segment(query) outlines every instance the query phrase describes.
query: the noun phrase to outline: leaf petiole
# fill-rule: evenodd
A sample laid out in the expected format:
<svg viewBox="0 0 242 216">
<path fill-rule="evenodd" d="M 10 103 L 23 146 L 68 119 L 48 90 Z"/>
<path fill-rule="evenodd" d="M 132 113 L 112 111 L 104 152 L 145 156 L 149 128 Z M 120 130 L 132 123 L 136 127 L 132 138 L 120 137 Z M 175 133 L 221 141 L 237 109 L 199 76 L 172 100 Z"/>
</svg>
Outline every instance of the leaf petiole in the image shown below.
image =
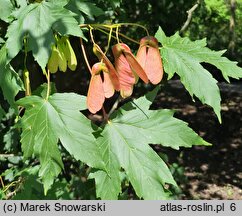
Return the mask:
<svg viewBox="0 0 242 216">
<path fill-rule="evenodd" d="M 48 100 L 50 93 L 50 72 L 48 68 L 46 73 L 45 69 L 43 69 L 43 73 L 46 75 L 47 81 L 47 87 L 46 100 Z"/>
<path fill-rule="evenodd" d="M 80 38 L 81 46 L 82 51 L 84 59 L 88 68 L 89 71 L 92 75 L 92 71 L 88 60 L 87 57 L 85 49 L 82 38 Z"/>
</svg>

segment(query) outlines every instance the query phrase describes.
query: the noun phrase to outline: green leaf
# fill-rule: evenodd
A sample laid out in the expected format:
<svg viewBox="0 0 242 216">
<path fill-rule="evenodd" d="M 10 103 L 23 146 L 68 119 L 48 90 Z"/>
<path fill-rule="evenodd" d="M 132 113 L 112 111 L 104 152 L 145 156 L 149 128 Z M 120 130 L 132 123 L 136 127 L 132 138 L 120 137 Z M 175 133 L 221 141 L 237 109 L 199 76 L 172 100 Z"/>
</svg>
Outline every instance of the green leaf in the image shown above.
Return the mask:
<svg viewBox="0 0 242 216">
<path fill-rule="evenodd" d="M 241 68 L 237 66 L 237 62 L 233 61 L 231 61 L 227 58 L 226 57 L 222 57 L 225 51 L 213 51 L 206 47 L 201 47 L 200 52 L 199 54 L 199 52 L 196 54 L 199 59 L 199 61 L 201 61 L 209 63 L 215 66 L 220 70 L 221 70 L 223 76 L 227 82 L 230 82 L 229 77 L 231 77 L 235 79 L 239 79 L 242 78 L 242 68 Z M 206 53 L 206 55 L 203 54 Z"/>
<path fill-rule="evenodd" d="M 18 148 L 19 144 L 20 135 L 18 129 L 17 130 L 16 125 L 12 126 L 11 126 L 7 132 L 6 131 L 3 137 L 3 141 L 5 145 L 4 146 L 4 150 L 8 151 L 9 152 L 16 150 Z"/>
<path fill-rule="evenodd" d="M 89 17 L 91 19 L 95 19 L 93 18 L 104 14 L 104 11 L 100 8 L 98 7 L 93 3 L 81 0 L 70 0 L 66 7 L 68 9 L 76 14 L 75 17 L 80 24 L 84 23 L 85 19 L 83 15 L 85 15 Z"/>
<path fill-rule="evenodd" d="M 205 40 L 201 40 L 192 42 L 187 38 L 181 38 L 178 33 L 170 37 L 166 37 L 164 33 L 160 27 L 155 36 L 162 43 L 161 54 L 163 61 L 165 72 L 168 73 L 168 79 L 172 78 L 176 72 L 180 77 L 181 81 L 192 97 L 194 95 L 199 98 L 201 102 L 210 105 L 214 110 L 220 122 L 221 122 L 221 116 L 220 112 L 221 108 L 220 104 L 221 100 L 219 89 L 217 85 L 217 82 L 208 71 L 204 69 L 200 63 L 203 62 L 208 62 L 207 60 L 211 54 L 212 51 L 207 48 L 203 48 L 206 44 Z M 217 58 L 218 62 L 222 58 Z M 212 63 L 212 61 L 209 62 Z"/>
<path fill-rule="evenodd" d="M 46 195 L 48 191 L 51 187 L 53 183 L 55 178 L 58 176 L 61 171 L 61 169 L 60 164 L 56 163 L 56 161 L 52 160 L 46 160 L 44 164 L 43 162 L 39 171 L 39 175 L 42 179 L 42 180 L 44 187 L 44 194 Z M 50 155 L 55 152 L 59 154 L 60 154 L 59 151 L 54 151 L 52 148 L 52 152 L 48 154 L 46 154 L 46 157 L 52 156 Z M 51 149 L 49 148 L 44 151 Z M 50 144 L 49 142 L 46 146 Z M 62 165 L 63 167 L 63 164 Z"/>
<path fill-rule="evenodd" d="M 10 16 L 14 8 L 10 0 L 1 0 L 0 15 L 0 19 L 8 23 L 8 22 L 12 21 L 11 20 Z"/>
<path fill-rule="evenodd" d="M 0 36 L 0 44 L 5 43 L 4 38 L 3 40 Z"/>
<path fill-rule="evenodd" d="M 72 154 L 76 159 L 81 161 L 92 167 L 101 168 L 101 170 L 104 166 L 99 150 L 97 147 L 93 133 L 94 131 L 92 123 L 82 114 L 78 111 L 81 110 L 86 109 L 86 97 L 75 94 L 66 94 L 55 94 L 50 97 L 49 101 L 57 111 L 60 119 L 58 130 L 59 137 L 62 144 L 70 154 Z"/>
<path fill-rule="evenodd" d="M 148 110 L 151 105 L 153 102 L 157 94 L 160 89 L 160 85 L 156 86 L 153 90 L 149 92 L 145 95 L 144 96 L 139 98 L 140 99 L 134 100 L 134 101 L 130 103 L 126 103 L 122 108 L 125 110 L 133 109 L 131 107 L 135 106 L 135 108 L 137 108 L 141 110 Z"/>
<path fill-rule="evenodd" d="M 186 147 L 190 147 L 193 145 L 210 145 L 197 135 L 193 130 L 188 127 L 186 123 L 173 117 L 173 111 L 167 110 L 148 110 L 157 93 L 158 89 L 156 87 L 153 91 L 142 97 L 121 107 L 111 118 L 111 119 L 105 127 L 97 140 L 98 144 L 106 165 L 106 175 L 104 171 L 99 171 L 89 176 L 95 178 L 97 189 L 97 195 L 103 199 L 116 199 L 120 191 L 120 177 L 117 175 L 122 167 L 124 169 L 138 196 L 147 199 L 166 199 L 170 196 L 165 189 L 165 183 L 177 186 L 166 164 L 155 152 L 148 144 L 159 144 L 177 149 L 181 146 Z"/>
<path fill-rule="evenodd" d="M 0 121 L 1 121 L 3 117 L 6 113 L 0 105 Z"/>
<path fill-rule="evenodd" d="M 60 12 L 59 10 L 57 14 L 55 14 L 57 20 L 53 25 L 53 29 L 54 29 L 60 33 L 60 34 L 65 35 L 71 35 L 81 37 L 85 39 L 85 38 L 81 30 L 77 21 L 74 17 L 77 15 L 66 9 L 62 9 Z M 62 17 L 60 17 L 60 13 L 64 13 L 66 15 Z"/>
<path fill-rule="evenodd" d="M 11 106 L 11 107 L 16 108 L 15 103 L 15 97 L 19 91 L 24 89 L 22 81 L 19 76 L 13 69 L 9 64 L 6 64 L 7 60 L 7 52 L 5 44 L 1 49 L 0 52 L 0 86 L 3 92 L 4 97 L 8 102 Z"/>
<path fill-rule="evenodd" d="M 229 83 L 229 77 L 233 78 L 238 79 L 242 78 L 242 68 L 241 68 L 237 66 L 237 62 L 233 61 L 231 61 L 225 57 L 222 57 L 226 50 L 218 51 L 214 51 L 205 46 L 207 45 L 206 40 L 206 39 L 194 41 L 194 42 L 191 41 L 187 38 L 182 38 L 177 34 L 169 38 L 165 36 L 164 31 L 163 33 L 161 29 L 159 29 L 157 33 L 157 36 L 164 47 L 166 47 L 162 52 L 164 51 L 165 55 L 165 57 L 167 56 L 166 52 L 169 52 L 170 48 L 179 50 L 179 52 L 185 52 L 183 53 L 190 56 L 194 61 L 201 62 L 206 62 L 211 64 L 215 66 L 220 70 L 221 70 L 223 76 Z M 168 59 L 165 59 L 168 65 Z"/>
<path fill-rule="evenodd" d="M 100 170 L 93 173 L 89 174 L 89 178 L 91 179 L 95 179 L 96 189 L 96 193 L 97 197 L 101 197 L 104 200 L 114 200 L 118 199 L 118 196 L 121 192 L 121 178 L 119 174 L 119 167 L 114 163 L 116 159 L 114 158 L 111 159 L 106 162 L 111 163 L 111 162 L 114 164 L 109 164 L 109 173 L 107 173 L 107 171 Z"/>
<path fill-rule="evenodd" d="M 83 13 L 91 18 L 99 16 L 104 14 L 104 11 L 100 8 L 98 7 L 94 4 L 89 2 L 83 1 L 76 1 L 78 9 Z"/>
<path fill-rule="evenodd" d="M 114 9 L 118 7 L 120 7 L 121 0 L 108 0 L 111 5 Z"/>
<path fill-rule="evenodd" d="M 205 141 L 195 133 L 192 129 L 188 127 L 186 123 L 173 117 L 174 112 L 170 110 L 164 110 L 140 112 L 138 116 L 138 109 L 134 111 L 131 111 L 125 115 L 119 118 L 119 124 L 127 125 L 127 121 L 130 127 L 135 129 L 140 135 L 140 139 L 144 139 L 148 143 L 158 144 L 162 144 L 163 146 L 170 147 L 175 149 L 179 149 L 179 147 L 190 147 L 193 145 L 211 145 Z"/>
<path fill-rule="evenodd" d="M 29 0 L 15 0 L 17 7 L 26 7 L 28 3 L 27 1 Z"/>
<path fill-rule="evenodd" d="M 40 97 L 45 98 L 47 94 L 48 90 L 48 84 L 46 83 L 44 83 L 40 85 L 37 89 L 32 92 L 32 95 L 36 95 Z M 50 95 L 56 93 L 57 91 L 56 87 L 54 82 L 50 82 Z"/>
<path fill-rule="evenodd" d="M 99 148 L 102 153 L 102 157 L 104 162 L 105 162 L 105 167 L 106 171 L 102 170 L 100 170 L 90 174 L 89 177 L 91 179 L 95 179 L 97 197 L 100 197 L 105 200 L 116 200 L 121 192 L 121 178 L 119 173 L 120 165 L 117 160 L 115 155 L 113 154 L 111 145 L 110 140 L 107 140 L 108 135 L 108 131 L 104 131 L 102 135 L 102 136 L 97 139 L 97 143 Z"/>
<path fill-rule="evenodd" d="M 67 5 L 70 0 L 49 0 L 50 3 L 51 1 L 51 3 L 56 5 L 59 6 L 63 7 Z"/>
<path fill-rule="evenodd" d="M 79 27 L 77 22 L 70 11 L 62 7 L 50 2 L 42 1 L 44 2 L 31 4 L 23 8 L 21 8 L 12 14 L 17 18 L 9 27 L 7 33 L 7 42 L 8 55 L 9 59 L 14 58 L 22 48 L 23 39 L 26 34 L 28 37 L 28 42 L 29 50 L 32 50 L 34 58 L 43 69 L 46 66 L 51 52 L 51 46 L 54 42 L 54 36 L 53 38 L 52 28 L 58 31 L 62 34 L 71 34 L 71 35 L 83 37 L 82 31 Z"/>
<path fill-rule="evenodd" d="M 71 197 L 72 193 L 70 193 L 69 188 L 66 179 L 65 179 L 58 181 L 58 180 L 53 184 L 51 189 L 48 192 L 48 194 L 44 195 L 43 186 L 39 180 L 38 175 L 39 166 L 37 165 L 35 166 L 31 166 L 26 169 L 21 170 L 15 175 L 15 179 L 16 179 L 21 176 L 24 180 L 21 185 L 21 186 L 14 197 L 11 199 L 16 200 L 41 200 L 66 199 L 71 199 Z"/>
<path fill-rule="evenodd" d="M 27 158 L 33 154 L 39 158 L 41 165 L 39 173 L 43 181 L 45 189 L 45 193 L 49 189 L 53 182 L 55 177 L 59 174 L 63 165 L 61 159 L 57 144 L 59 139 L 69 153 L 73 155 L 78 160 L 80 160 L 92 167 L 103 169 L 104 165 L 98 148 L 96 144 L 91 123 L 88 119 L 78 111 L 81 110 L 86 109 L 86 97 L 71 93 L 56 93 L 48 97 L 50 98 L 47 100 L 37 96 L 30 96 L 19 100 L 18 104 L 26 108 L 25 113 L 21 121 L 23 130 L 21 137 L 22 149 L 24 153 L 24 157 Z"/>
<path fill-rule="evenodd" d="M 5 198 L 5 194 L 3 190 L 1 188 L 0 191 L 0 200 L 4 200 Z"/>
<path fill-rule="evenodd" d="M 51 105 L 44 100 L 36 96 L 30 96 L 32 97 L 27 97 L 19 101 L 21 105 L 28 105 L 23 118 L 22 117 L 22 122 L 23 132 L 21 136 L 22 148 L 25 158 L 30 156 L 34 154 L 39 158 L 41 165 L 40 169 L 39 174 L 44 184 L 45 192 L 47 192 L 50 187 L 53 183 L 55 177 L 61 172 L 61 168 L 63 168 L 63 165 L 60 153 L 58 149 L 58 136 L 56 132 L 53 127 L 53 120 L 58 117 L 55 111 L 51 106 Z"/>
<path fill-rule="evenodd" d="M 129 179 L 135 190 L 137 195 L 146 199 L 168 199 L 167 195 L 165 192 L 163 187 L 165 183 L 176 185 L 170 172 L 167 166 L 161 159 L 152 149 L 145 140 L 139 138 L 140 134 L 135 128 L 128 126 L 129 122 L 126 124 L 121 124 L 117 121 L 115 122 L 111 122 L 106 126 L 102 135 L 104 137 L 102 141 L 102 145 L 106 145 L 106 148 L 110 149 L 109 154 L 113 155 L 109 159 L 108 163 L 111 164 L 113 163 L 112 157 L 116 157 L 120 163 L 120 166 L 124 169 L 127 174 Z M 117 178 L 115 178 L 109 173 L 108 173 L 112 181 L 113 182 L 117 182 Z M 111 180 L 107 180 L 104 185 L 108 184 Z M 104 190 L 105 186 L 101 189 Z M 117 194 L 118 190 L 115 191 Z"/>
<path fill-rule="evenodd" d="M 79 1 L 75 0 L 70 0 L 66 6 L 64 7 L 66 8 L 70 11 L 74 13 L 76 15 L 74 16 L 77 21 L 79 24 L 83 24 L 85 22 L 85 18 L 84 17 L 80 11 L 78 7 L 78 5 Z"/>
</svg>

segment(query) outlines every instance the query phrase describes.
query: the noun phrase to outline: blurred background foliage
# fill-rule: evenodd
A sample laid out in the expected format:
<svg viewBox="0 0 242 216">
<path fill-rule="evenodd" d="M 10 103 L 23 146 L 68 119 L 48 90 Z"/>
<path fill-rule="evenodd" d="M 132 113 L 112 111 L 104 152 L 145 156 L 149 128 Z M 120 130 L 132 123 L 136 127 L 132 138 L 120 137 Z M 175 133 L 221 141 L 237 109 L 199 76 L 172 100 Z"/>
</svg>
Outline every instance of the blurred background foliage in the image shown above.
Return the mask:
<svg viewBox="0 0 242 216">
<path fill-rule="evenodd" d="M 182 33 L 183 36 L 187 36 L 193 40 L 207 38 L 207 42 L 210 49 L 221 50 L 228 49 L 227 56 L 238 61 L 241 65 L 242 61 L 241 55 L 242 49 L 242 0 L 158 0 L 160 1 L 152 0 L 122 0 L 120 7 L 116 8 L 115 11 L 106 11 L 106 15 L 111 16 L 106 20 L 111 20 L 115 22 L 136 22 L 147 26 L 151 34 L 154 34 L 160 25 L 168 36 L 173 34 L 176 32 L 181 30 L 188 17 L 187 11 L 197 4 L 196 8 L 193 12 L 188 26 Z M 127 33 L 135 37 L 142 35 L 142 30 L 138 29 L 129 29 Z M 102 1 L 95 1 L 101 8 L 102 4 Z"/>
<path fill-rule="evenodd" d="M 215 50 L 221 50 L 228 49 L 225 55 L 232 60 L 237 60 L 241 66 L 242 64 L 242 0 L 143 0 L 89 0 L 101 9 L 93 12 L 93 16 L 88 16 L 77 11 L 73 8 L 68 8 L 81 15 L 76 17 L 79 22 L 92 23 L 101 23 L 106 22 L 111 23 L 126 22 L 130 23 L 132 22 L 141 24 L 147 27 L 152 35 L 157 31 L 158 26 L 162 27 L 164 31 L 168 36 L 178 32 L 192 40 L 207 38 L 208 47 Z M 63 151 L 63 159 L 66 169 L 48 193 L 46 197 L 43 194 L 43 188 L 38 180 L 37 169 L 38 161 L 32 160 L 23 162 L 19 138 L 19 130 L 14 125 L 16 118 L 14 112 L 3 98 L 1 91 L 0 94 L 0 101 L 3 109 L 0 109 L 0 116 L 1 120 L 0 127 L 0 199 L 95 199 L 95 194 L 94 181 L 86 179 L 90 171 L 86 166 L 74 160 L 68 153 Z M 79 39 L 72 37 L 71 42 L 76 54 L 79 63 L 76 72 L 58 73 L 53 75 L 52 80 L 56 82 L 56 87 L 59 92 L 63 92 L 74 91 L 82 94 L 86 94 L 88 85 L 87 76 L 89 76 L 82 58 Z M 32 55 L 28 55 L 27 65 L 30 72 L 31 85 L 34 91 L 45 80 L 39 67 L 34 60 Z M 4 42 L 7 28 L 11 19 L 5 16 L 3 8 L 1 8 L 2 1 L 25 4 L 26 0 L 0 0 L 0 44 Z M 119 29 L 124 34 L 137 40 L 145 36 L 145 32 L 141 28 L 128 27 Z M 23 68 L 23 63 L 24 53 L 20 53 L 11 63 L 16 71 L 21 75 Z M 119 199 L 135 198 L 127 182 L 124 174 L 123 193 Z M 95 39 L 104 47 L 107 43 L 107 36 L 99 33 L 95 31 Z M 170 166 L 174 173 L 178 173 L 175 177 L 178 182 L 182 180 L 182 169 L 175 165 Z M 94 62 L 98 60 L 93 56 L 91 43 L 86 43 L 90 62 Z M 187 11 L 194 9 L 189 19 Z M 217 79 L 223 81 L 222 77 L 218 75 Z M 187 26 L 181 31 L 187 21 Z M 217 71 L 214 67 L 209 69 Z M 30 165 L 34 166 L 31 168 L 26 168 Z"/>
</svg>

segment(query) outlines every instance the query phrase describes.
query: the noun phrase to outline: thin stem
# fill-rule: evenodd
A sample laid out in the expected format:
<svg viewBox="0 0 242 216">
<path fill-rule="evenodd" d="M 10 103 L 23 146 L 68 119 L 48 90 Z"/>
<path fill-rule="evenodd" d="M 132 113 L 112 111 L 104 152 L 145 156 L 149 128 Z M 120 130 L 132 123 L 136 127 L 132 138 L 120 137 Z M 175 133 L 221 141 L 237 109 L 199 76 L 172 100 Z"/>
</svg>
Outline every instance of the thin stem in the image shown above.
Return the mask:
<svg viewBox="0 0 242 216">
<path fill-rule="evenodd" d="M 82 52 L 84 57 L 84 59 L 88 68 L 89 71 L 92 75 L 92 71 L 89 63 L 87 57 L 85 49 L 82 38 L 80 38 Z"/>
<path fill-rule="evenodd" d="M 116 34 L 117 42 L 120 43 L 119 38 L 119 27 L 117 27 L 116 30 Z"/>
<path fill-rule="evenodd" d="M 48 68 L 47 72 L 47 76 L 46 74 L 47 80 L 47 87 L 46 100 L 48 100 L 50 93 L 50 72 Z"/>
<path fill-rule="evenodd" d="M 92 39 L 93 44 L 96 44 L 94 38 L 92 31 L 93 29 L 90 25 L 90 30 L 89 30 L 91 41 Z"/>
<path fill-rule="evenodd" d="M 120 95 L 117 100 L 116 100 L 108 114 L 108 117 L 117 109 L 118 105 L 121 100 L 121 99 Z"/>
<path fill-rule="evenodd" d="M 27 46 L 27 39 L 25 35 L 24 40 L 24 50 L 25 54 L 24 59 L 24 67 L 27 68 L 27 51 L 28 53 Z"/>
<path fill-rule="evenodd" d="M 123 34 L 119 32 L 119 35 L 128 40 L 134 43 L 139 44 L 141 44 L 139 42 Z"/>
<path fill-rule="evenodd" d="M 101 27 L 112 28 L 116 28 L 122 26 L 134 26 L 144 29 L 146 32 L 147 36 L 149 36 L 149 30 L 148 32 L 147 28 L 140 24 L 134 23 L 119 23 L 115 24 L 84 24 L 78 25 L 82 28 L 88 27 L 91 26 L 95 28 L 96 27 Z"/>
<path fill-rule="evenodd" d="M 97 30 L 107 35 L 109 35 L 109 33 L 105 31 L 106 29 L 105 27 L 105 30 L 101 28 L 97 28 L 99 27 L 95 28 Z M 117 39 L 115 36 L 111 35 L 112 38 Z M 113 31 L 113 30 L 112 29 L 112 31 Z"/>
<path fill-rule="evenodd" d="M 3 191 L 4 193 L 11 187 L 15 186 L 17 182 L 18 181 L 13 181 L 15 182 L 12 182 L 5 187 Z"/>
<path fill-rule="evenodd" d="M 120 26 L 124 26 L 122 25 L 127 26 L 136 26 L 141 28 L 145 30 L 147 35 L 148 36 L 149 36 L 149 32 L 147 28 L 140 24 L 134 23 L 119 23 Z"/>
<path fill-rule="evenodd" d="M 109 121 L 108 120 L 108 115 L 105 110 L 103 106 L 102 109 L 104 121 L 105 122 Z"/>
<path fill-rule="evenodd" d="M 2 177 L 0 175 L 0 180 L 2 188 L 6 188 L 5 187 Z"/>
<path fill-rule="evenodd" d="M 147 29 L 143 26 L 139 24 L 133 23 L 121 23 L 117 24 L 84 24 L 78 25 L 82 28 L 92 28 L 98 30 L 103 33 L 109 35 L 110 35 L 110 31 L 114 32 L 114 29 L 116 29 L 122 26 L 123 25 L 130 25 L 137 26 L 143 28 L 146 32 L 146 33 L 149 37 L 149 33 Z M 139 42 L 119 32 L 118 35 L 122 36 L 122 37 L 127 39 L 128 40 L 133 42 L 134 43 L 139 44 Z M 112 35 L 111 37 L 116 39 L 118 38 Z M 104 30 L 109 30 L 110 28 L 110 30 L 108 33 Z"/>
<path fill-rule="evenodd" d="M 119 35 L 128 40 L 134 43 L 139 44 L 139 42 L 123 34 L 119 32 Z M 97 30 L 107 35 L 108 35 L 110 34 L 105 31 L 107 29 L 104 27 L 105 28 L 101 27 L 100 28 L 96 28 Z M 111 37 L 117 40 L 117 38 L 116 37 L 112 35 Z M 112 30 L 112 34 L 114 32 L 115 33 L 113 29 Z"/>
<path fill-rule="evenodd" d="M 27 69 L 25 69 L 24 72 L 23 76 L 24 78 L 25 93 L 25 96 L 30 96 L 31 94 L 31 89 L 30 84 L 29 73 Z"/>
<path fill-rule="evenodd" d="M 112 34 L 113 28 L 110 28 L 110 31 L 108 37 L 108 43 L 106 51 L 105 49 L 105 55 L 109 49 L 112 37 Z"/>
<path fill-rule="evenodd" d="M 199 5 L 200 4 L 200 0 L 198 0 L 196 4 L 191 8 L 187 11 L 188 17 L 187 15 L 187 19 L 182 27 L 180 31 L 181 34 L 185 32 L 186 28 L 187 29 L 191 22 L 193 13 L 195 11 Z"/>
<path fill-rule="evenodd" d="M 27 69 L 27 57 L 28 49 L 27 44 L 28 40 L 27 42 L 27 38 L 25 35 L 24 40 L 24 54 L 25 52 L 24 59 L 24 70 L 23 75 L 25 90 L 25 96 L 30 96 L 31 94 L 31 89 L 29 75 L 29 71 Z"/>
</svg>

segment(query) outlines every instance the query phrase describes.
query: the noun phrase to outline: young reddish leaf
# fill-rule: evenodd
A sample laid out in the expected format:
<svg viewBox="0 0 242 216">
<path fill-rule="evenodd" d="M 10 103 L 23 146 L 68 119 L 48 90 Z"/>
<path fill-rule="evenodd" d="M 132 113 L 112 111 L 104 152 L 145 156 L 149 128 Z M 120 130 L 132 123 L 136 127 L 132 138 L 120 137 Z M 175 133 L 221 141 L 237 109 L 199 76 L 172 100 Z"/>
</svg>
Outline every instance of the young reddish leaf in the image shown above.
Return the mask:
<svg viewBox="0 0 242 216">
<path fill-rule="evenodd" d="M 157 84 L 162 80 L 163 74 L 163 69 L 162 62 L 159 51 L 158 42 L 156 38 L 151 36 L 147 36 L 147 37 L 142 38 L 140 42 L 140 46 L 136 57 L 138 61 L 143 68 L 145 72 L 152 84 Z"/>
<path fill-rule="evenodd" d="M 99 59 L 100 61 L 104 60 L 103 61 L 106 65 L 108 69 L 110 77 L 111 80 L 115 90 L 118 91 L 120 90 L 120 87 L 118 75 L 116 70 L 113 65 L 107 57 L 102 51 L 100 47 L 96 44 L 94 44 L 93 51 L 95 54 Z"/>
</svg>

